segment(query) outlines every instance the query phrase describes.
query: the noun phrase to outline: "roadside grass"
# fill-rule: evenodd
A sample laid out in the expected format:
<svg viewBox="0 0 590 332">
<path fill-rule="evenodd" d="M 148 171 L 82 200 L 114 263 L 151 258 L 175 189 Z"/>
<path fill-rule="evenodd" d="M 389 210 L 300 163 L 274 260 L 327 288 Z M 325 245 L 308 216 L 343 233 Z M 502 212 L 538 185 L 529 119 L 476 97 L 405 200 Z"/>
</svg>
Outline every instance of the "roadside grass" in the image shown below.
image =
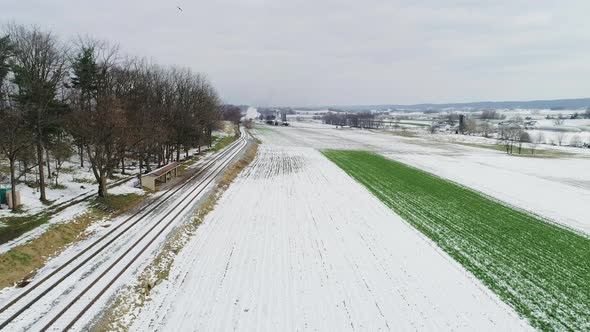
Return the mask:
<svg viewBox="0 0 590 332">
<path fill-rule="evenodd" d="M 210 151 L 217 152 L 223 149 L 235 141 L 236 141 L 239 136 L 227 136 L 222 138 L 216 137 L 213 138 L 213 142 L 212 147 Z M 189 160 L 184 161 L 178 168 L 179 174 L 184 174 L 187 169 L 194 164 L 199 160 L 200 160 L 200 156 L 195 155 Z M 230 128 L 233 134 L 234 131 Z M 225 128 L 227 131 L 227 126 Z"/>
<path fill-rule="evenodd" d="M 178 168 L 178 175 L 180 175 L 184 174 L 189 167 L 196 163 L 196 162 L 200 159 L 195 156 L 189 160 L 187 160 L 183 162 L 182 163 Z"/>
<path fill-rule="evenodd" d="M 30 216 L 21 216 L 16 213 L 14 215 L 0 218 L 0 222 L 5 226 L 0 228 L 0 244 L 10 241 L 37 227 L 49 222 L 52 216 L 58 213 L 69 206 L 67 205 L 60 208 L 55 209 L 50 212 L 43 212 Z M 111 195 L 106 200 L 94 199 L 94 203 L 102 203 L 109 207 L 109 209 L 119 214 L 139 203 L 145 197 L 144 195 L 130 194 L 125 195 Z"/>
<path fill-rule="evenodd" d="M 0 221 L 6 226 L 1 228 L 0 229 L 0 243 L 5 243 L 16 238 L 21 235 L 39 226 L 48 222 L 50 218 L 50 214 L 43 213 L 33 216 L 19 216 L 17 215 L 0 218 Z"/>
<path fill-rule="evenodd" d="M 43 266 L 48 258 L 60 252 L 67 246 L 83 238 L 86 228 L 92 223 L 107 216 L 105 212 L 91 208 L 87 213 L 74 218 L 71 222 L 56 225 L 51 227 L 40 236 L 25 244 L 15 247 L 4 253 L 0 254 L 0 289 L 20 283 L 24 286 L 28 279 L 32 277 L 35 271 Z"/>
<path fill-rule="evenodd" d="M 127 286 L 119 292 L 113 301 L 91 325 L 89 331 L 95 331 L 128 330 L 133 321 L 128 318 L 136 316 L 137 310 L 144 306 L 146 302 L 150 300 L 150 295 L 153 288 L 167 279 L 176 256 L 193 236 L 204 219 L 215 207 L 220 197 L 239 174 L 243 170 L 253 161 L 256 155 L 259 141 L 249 147 L 243 157 L 226 170 L 213 190 L 195 213 L 192 220 L 174 229 L 167 242 L 159 253 L 141 273 L 136 283 Z"/>
<path fill-rule="evenodd" d="M 43 266 L 48 258 L 55 255 L 72 243 L 82 240 L 87 235 L 86 230 L 91 224 L 104 218 L 116 216 L 138 205 L 145 199 L 146 195 L 128 194 L 124 195 L 111 195 L 101 202 L 109 205 L 115 211 L 111 213 L 91 206 L 87 212 L 68 221 L 51 226 L 38 237 L 22 245 L 15 247 L 4 253 L 0 254 L 0 289 L 22 282 L 32 276 L 35 271 Z M 7 226 L 0 229 L 0 238 L 3 243 L 13 239 L 36 227 L 48 222 L 51 217 L 47 214 L 43 214 L 37 217 L 12 216 L 1 220 Z"/>
<path fill-rule="evenodd" d="M 144 200 L 147 196 L 147 194 L 142 195 L 133 193 L 117 195 L 108 195 L 107 197 L 103 198 L 98 197 L 93 200 L 94 204 L 99 204 L 106 207 L 110 210 L 115 211 L 115 214 L 120 214 L 136 206 Z"/>
<path fill-rule="evenodd" d="M 31 215 L 21 216 L 25 211 L 21 209 L 12 212 L 13 215 L 0 218 L 0 222 L 4 226 L 0 228 L 0 244 L 5 243 L 12 240 L 37 227 L 49 222 L 52 216 L 71 206 L 73 204 L 61 204 L 63 205 L 53 206 L 48 210 L 47 210 Z M 145 198 L 144 196 L 138 197 L 134 197 L 123 195 L 115 195 L 109 197 L 108 200 L 113 200 L 114 204 L 121 200 L 132 200 Z M 124 211 L 117 211 L 118 209 L 128 203 L 119 203 L 119 206 L 108 207 L 110 211 L 120 213 Z M 50 206 L 55 202 L 53 201 L 44 202 L 45 205 Z M 95 199 L 95 203 L 100 202 L 99 200 Z"/>
<path fill-rule="evenodd" d="M 216 139 L 210 151 L 217 152 L 223 149 L 235 141 L 239 136 L 237 135 L 235 136 L 228 136 Z"/>
<path fill-rule="evenodd" d="M 369 152 L 327 150 L 323 154 L 364 186 L 406 221 L 428 237 L 487 286 L 521 315 L 527 318 L 532 326 L 543 331 L 590 331 L 590 238 L 501 203 L 472 190 L 417 169 Z"/>
<path fill-rule="evenodd" d="M 181 175 L 185 173 L 188 168 L 189 168 L 201 159 L 201 155 L 194 154 L 190 159 L 182 161 L 179 167 L 178 168 L 179 175 Z"/>
<path fill-rule="evenodd" d="M 514 145 L 513 149 L 513 153 L 511 156 L 521 157 L 536 158 L 558 158 L 575 157 L 577 154 L 551 149 L 531 149 L 526 147 L 522 147 L 521 153 L 518 153 L 518 147 Z M 492 150 L 498 151 L 506 153 L 505 147 L 500 144 L 477 144 L 473 143 L 455 142 L 461 145 Z"/>
</svg>

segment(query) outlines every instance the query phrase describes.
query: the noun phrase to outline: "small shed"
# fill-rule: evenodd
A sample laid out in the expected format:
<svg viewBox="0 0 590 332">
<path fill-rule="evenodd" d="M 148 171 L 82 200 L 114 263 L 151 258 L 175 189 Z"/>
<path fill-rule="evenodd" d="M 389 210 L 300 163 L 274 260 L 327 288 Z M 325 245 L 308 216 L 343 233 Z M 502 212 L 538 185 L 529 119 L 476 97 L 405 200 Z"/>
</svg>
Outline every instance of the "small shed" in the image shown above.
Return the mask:
<svg viewBox="0 0 590 332">
<path fill-rule="evenodd" d="M 156 190 L 156 185 L 159 183 L 165 183 L 173 178 L 177 177 L 177 169 L 180 165 L 179 163 L 175 162 L 162 167 L 142 176 L 141 181 L 142 186 L 151 190 Z"/>
</svg>

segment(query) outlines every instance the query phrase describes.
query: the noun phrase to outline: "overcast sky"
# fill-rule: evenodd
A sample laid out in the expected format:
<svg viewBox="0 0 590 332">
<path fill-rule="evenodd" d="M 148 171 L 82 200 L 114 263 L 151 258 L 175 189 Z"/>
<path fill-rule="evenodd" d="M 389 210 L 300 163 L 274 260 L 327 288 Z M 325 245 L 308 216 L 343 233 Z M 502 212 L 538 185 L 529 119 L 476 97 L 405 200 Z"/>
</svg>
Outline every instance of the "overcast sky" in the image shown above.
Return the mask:
<svg viewBox="0 0 590 332">
<path fill-rule="evenodd" d="M 127 54 L 144 56 L 162 64 L 179 64 L 207 74 L 218 90 L 225 102 L 261 105 L 326 105 L 435 103 L 492 100 L 515 100 L 590 97 L 590 1 L 546 0 L 402 0 L 292 0 L 288 1 L 252 0 L 138 0 L 134 1 L 116 0 L 0 0 L 0 20 L 39 25 L 52 31 L 65 40 L 87 34 L 118 44 Z"/>
</svg>

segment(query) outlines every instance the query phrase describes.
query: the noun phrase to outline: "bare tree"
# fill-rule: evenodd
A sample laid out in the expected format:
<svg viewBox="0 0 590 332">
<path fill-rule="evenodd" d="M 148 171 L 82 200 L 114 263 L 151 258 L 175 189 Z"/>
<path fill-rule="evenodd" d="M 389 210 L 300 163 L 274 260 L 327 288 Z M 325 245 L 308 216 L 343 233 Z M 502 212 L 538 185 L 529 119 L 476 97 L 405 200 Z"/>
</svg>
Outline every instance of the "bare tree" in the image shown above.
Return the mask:
<svg viewBox="0 0 590 332">
<path fill-rule="evenodd" d="M 24 116 L 29 126 L 35 142 L 39 173 L 40 199 L 46 201 L 44 165 L 44 148 L 47 131 L 54 119 L 55 108 L 52 108 L 58 90 L 62 85 L 67 68 L 66 63 L 66 49 L 51 33 L 43 32 L 36 26 L 28 27 L 22 25 L 11 24 L 6 27 L 13 49 L 14 62 L 12 66 L 14 74 L 14 81 L 18 89 L 16 96 L 17 101 L 24 112 Z"/>
<path fill-rule="evenodd" d="M 27 124 L 21 112 L 15 109 L 10 109 L 6 107 L 0 107 L 0 121 L 3 125 L 3 132 L 2 139 L 0 139 L 0 151 L 9 161 L 12 202 L 16 202 L 16 189 L 17 181 L 20 176 L 16 176 L 16 162 L 20 156 L 23 156 L 31 145 L 30 134 Z M 11 208 L 16 209 L 15 203 Z"/>
<path fill-rule="evenodd" d="M 564 118 L 562 114 L 560 112 L 557 117 L 553 120 L 554 124 L 557 126 L 563 125 L 564 121 Z"/>
<path fill-rule="evenodd" d="M 439 127 L 439 126 L 436 121 L 433 121 L 429 127 L 428 128 L 429 133 L 431 134 L 435 134 L 437 131 Z"/>
<path fill-rule="evenodd" d="M 539 132 L 535 135 L 531 135 L 529 145 L 531 149 L 531 154 L 534 154 L 539 144 L 544 144 L 545 140 L 545 138 L 543 132 Z"/>
<path fill-rule="evenodd" d="M 521 129 L 522 130 L 519 130 L 517 134 L 518 148 L 518 152 L 520 155 L 522 151 L 522 147 L 524 143 L 530 143 L 531 141 L 530 135 L 525 131 Z"/>
<path fill-rule="evenodd" d="M 119 154 L 120 150 L 118 146 L 124 138 L 126 127 L 126 120 L 117 100 L 111 96 L 107 95 L 97 97 L 97 104 L 96 109 L 87 114 L 83 111 L 77 110 L 73 112 L 70 118 L 69 124 L 70 131 L 76 136 L 83 136 L 86 150 L 93 173 L 98 183 L 98 193 L 99 197 L 107 197 L 107 179 L 111 176 L 113 171 L 118 164 L 120 159 Z"/>
<path fill-rule="evenodd" d="M 517 142 L 519 137 L 522 130 L 519 126 L 509 125 L 511 126 L 504 126 L 500 128 L 500 135 L 498 138 L 504 146 L 507 154 L 512 154 L 513 152 L 514 143 Z"/>
<path fill-rule="evenodd" d="M 556 133 L 555 137 L 558 145 L 561 146 L 563 141 L 565 137 L 565 133 L 560 131 Z"/>
<path fill-rule="evenodd" d="M 121 146 L 125 144 L 126 127 L 127 123 L 121 103 L 117 96 L 122 82 L 121 78 L 123 69 L 117 66 L 117 49 L 104 43 L 93 42 L 89 44 L 82 44 L 78 52 L 79 56 L 73 66 L 74 70 L 73 77 L 71 78 L 73 89 L 79 96 L 85 94 L 87 98 L 71 98 L 73 111 L 69 119 L 68 126 L 69 131 L 86 150 L 93 173 L 98 183 L 98 197 L 107 197 L 107 181 L 120 160 Z M 85 85 L 75 83 L 77 82 L 90 82 Z M 85 70 L 85 68 L 95 68 L 95 70 Z M 89 76 L 84 78 L 84 74 Z"/>
<path fill-rule="evenodd" d="M 229 121 L 233 123 L 237 128 L 237 132 L 239 132 L 239 124 L 242 116 L 241 113 L 240 108 L 234 105 L 222 105 L 221 108 L 221 115 L 223 120 Z"/>
<path fill-rule="evenodd" d="M 502 114 L 495 110 L 484 110 L 482 113 L 480 118 L 483 119 L 495 120 L 496 119 L 505 119 L 505 115 Z"/>
<path fill-rule="evenodd" d="M 569 145 L 576 147 L 578 147 L 582 146 L 582 142 L 581 138 L 578 134 L 574 134 L 570 139 Z"/>
<path fill-rule="evenodd" d="M 22 113 L 11 99 L 10 96 L 12 94 L 11 87 L 15 87 L 8 82 L 8 76 L 11 59 L 13 55 L 13 49 L 8 36 L 0 38 L 0 123 L 2 123 L 3 131 L 2 137 L 0 140 L 0 153 L 8 159 L 9 167 L 12 202 L 16 202 L 16 187 L 18 178 L 16 174 L 16 163 L 18 159 L 27 149 L 31 144 L 29 131 L 24 117 Z M 12 210 L 18 209 L 16 204 L 12 204 Z"/>
<path fill-rule="evenodd" d="M 72 142 L 69 135 L 63 132 L 54 137 L 50 143 L 47 150 L 50 152 L 54 159 L 55 163 L 54 172 L 55 186 L 57 187 L 59 184 L 58 179 L 64 162 L 70 159 L 73 154 L 72 146 Z"/>
<path fill-rule="evenodd" d="M 482 136 L 488 138 L 493 131 L 493 129 L 489 122 L 485 121 L 483 122 L 481 122 L 478 127 L 479 127 L 479 131 L 481 132 Z"/>
<path fill-rule="evenodd" d="M 129 154 L 139 160 L 140 174 L 144 168 L 150 173 L 152 157 L 159 155 L 162 145 L 169 141 L 168 120 L 173 95 L 169 80 L 165 72 L 159 66 L 151 65 L 140 59 L 127 60 L 126 70 L 123 81 L 127 82 L 124 89 L 120 89 L 118 97 L 122 104 L 127 122 L 126 150 L 121 155 Z"/>
<path fill-rule="evenodd" d="M 535 140 L 537 144 L 545 144 L 545 134 L 541 131 L 539 131 L 536 136 L 536 138 Z"/>
<path fill-rule="evenodd" d="M 479 127 L 478 127 L 477 123 L 474 119 L 470 118 L 469 118 L 465 120 L 464 132 L 465 132 L 470 135 L 473 134 L 477 133 Z"/>
</svg>

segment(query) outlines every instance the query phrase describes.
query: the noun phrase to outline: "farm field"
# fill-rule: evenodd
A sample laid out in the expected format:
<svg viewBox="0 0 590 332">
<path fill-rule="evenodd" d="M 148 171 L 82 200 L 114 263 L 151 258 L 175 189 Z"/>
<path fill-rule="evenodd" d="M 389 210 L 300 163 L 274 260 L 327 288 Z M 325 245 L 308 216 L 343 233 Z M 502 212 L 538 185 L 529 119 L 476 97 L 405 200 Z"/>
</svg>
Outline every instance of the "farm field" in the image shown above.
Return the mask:
<svg viewBox="0 0 590 332">
<path fill-rule="evenodd" d="M 167 280 L 155 287 L 150 295 L 152 300 L 136 312 L 130 313 L 131 330 L 197 330 L 292 331 L 296 330 L 351 331 L 404 330 L 509 331 L 530 330 L 529 325 L 510 308 L 446 254 L 315 149 L 272 141 L 268 139 L 272 131 L 258 131 L 264 143 L 259 148 L 257 157 L 221 197 L 216 208 L 205 219 L 193 237 L 176 257 Z"/>
<path fill-rule="evenodd" d="M 522 315 L 527 317 L 533 326 L 542 330 L 588 330 L 590 326 L 590 239 L 483 196 L 471 190 L 422 171 L 368 152 L 331 150 L 324 152 L 326 156 L 362 184 L 400 216 L 435 242 L 446 252 L 470 271 Z"/>
<path fill-rule="evenodd" d="M 528 158 L 507 155 L 501 151 L 468 146 L 455 142 L 441 141 L 441 135 L 436 135 L 431 139 L 423 137 L 405 137 L 377 131 L 342 128 L 337 129 L 329 125 L 293 123 L 289 128 L 276 129 L 264 126 L 257 127 L 256 131 L 265 130 L 264 135 L 260 135 L 264 142 L 278 143 L 289 146 L 303 146 L 321 149 L 367 150 L 421 169 L 463 185 L 510 204 L 584 233 L 590 234 L 590 222 L 588 218 L 587 205 L 590 198 L 590 175 L 587 171 L 590 166 L 590 160 L 581 148 L 581 154 L 574 157 Z M 472 142 L 480 145 L 482 138 L 459 135 L 443 135 L 448 138 L 462 139 L 461 143 Z"/>
</svg>

